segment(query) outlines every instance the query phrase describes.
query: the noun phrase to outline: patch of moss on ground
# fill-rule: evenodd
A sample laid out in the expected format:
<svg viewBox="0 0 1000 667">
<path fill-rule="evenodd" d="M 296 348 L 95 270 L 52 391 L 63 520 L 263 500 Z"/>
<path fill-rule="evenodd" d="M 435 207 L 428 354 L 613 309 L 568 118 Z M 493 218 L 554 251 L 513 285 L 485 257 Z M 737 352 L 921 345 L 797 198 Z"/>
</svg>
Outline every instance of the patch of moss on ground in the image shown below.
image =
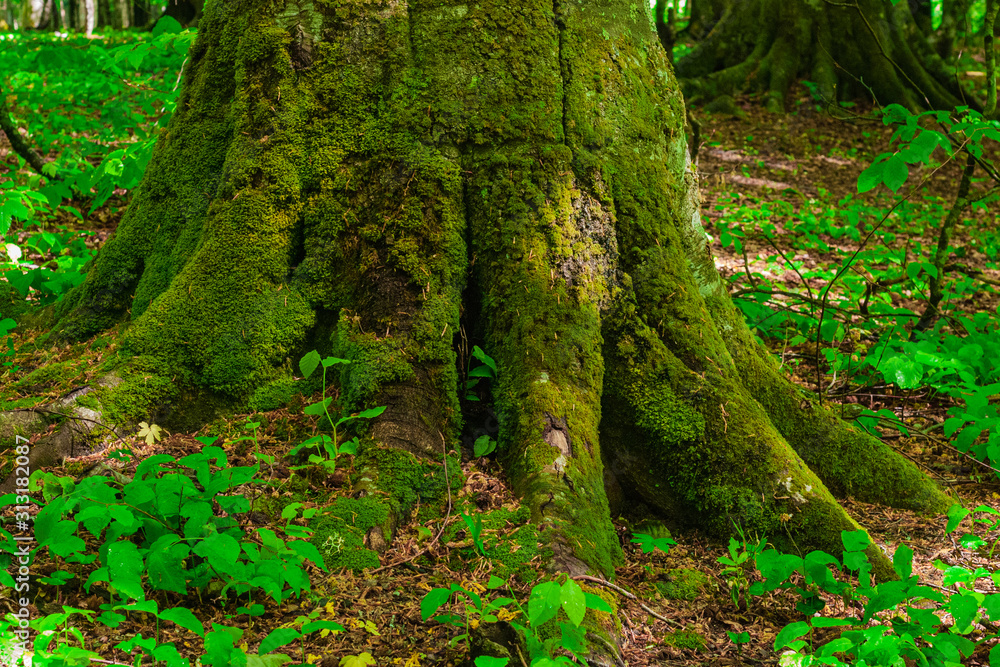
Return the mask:
<svg viewBox="0 0 1000 667">
<path fill-rule="evenodd" d="M 700 634 L 694 631 L 686 630 L 680 630 L 671 632 L 665 634 L 662 641 L 664 646 L 671 646 L 676 648 L 693 650 L 699 652 L 704 650 L 706 646 L 705 638 Z"/>
<path fill-rule="evenodd" d="M 702 591 L 706 589 L 710 581 L 706 575 L 697 570 L 688 568 L 678 568 L 666 571 L 667 579 L 655 582 L 656 589 L 667 599 L 690 601 L 696 599 Z"/>
<path fill-rule="evenodd" d="M 327 508 L 327 513 L 311 520 L 308 526 L 315 532 L 310 540 L 319 551 L 328 567 L 333 571 L 345 568 L 358 572 L 365 568 L 378 567 L 380 563 L 377 553 L 364 545 L 364 538 L 369 529 L 385 525 L 389 515 L 385 500 L 372 496 L 367 496 L 359 499 L 349 498 L 340 498 Z"/>
</svg>

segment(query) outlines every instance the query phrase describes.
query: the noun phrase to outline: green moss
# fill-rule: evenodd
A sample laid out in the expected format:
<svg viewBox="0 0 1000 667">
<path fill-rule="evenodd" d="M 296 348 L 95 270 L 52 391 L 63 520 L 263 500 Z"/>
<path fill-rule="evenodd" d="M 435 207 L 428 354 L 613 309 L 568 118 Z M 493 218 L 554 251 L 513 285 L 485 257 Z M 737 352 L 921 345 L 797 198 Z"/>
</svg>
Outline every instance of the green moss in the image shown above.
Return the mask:
<svg viewBox="0 0 1000 667">
<path fill-rule="evenodd" d="M 275 410 L 285 406 L 290 402 L 293 396 L 301 390 L 301 385 L 290 378 L 285 378 L 270 382 L 256 389 L 247 404 L 249 410 L 262 411 Z"/>
<path fill-rule="evenodd" d="M 355 460 L 355 468 L 360 471 L 357 482 L 362 488 L 376 490 L 386 495 L 399 516 L 405 516 L 419 502 L 421 506 L 443 504 L 446 495 L 445 470 L 441 464 L 421 460 L 408 452 L 369 445 Z M 453 494 L 462 488 L 464 481 L 459 460 L 449 456 L 447 477 Z"/>
<path fill-rule="evenodd" d="M 665 633 L 662 640 L 663 645 L 700 652 L 706 648 L 706 641 L 704 637 L 697 632 L 688 630 L 679 630 L 671 632 Z"/>
<path fill-rule="evenodd" d="M 679 568 L 665 571 L 666 580 L 655 581 L 654 586 L 667 599 L 692 601 L 708 588 L 710 580 L 706 575 L 697 570 L 688 568 Z"/>
<path fill-rule="evenodd" d="M 96 396 L 92 394 L 87 394 L 76 399 L 77 405 L 94 410 L 100 410 L 100 403 Z"/>
<path fill-rule="evenodd" d="M 379 563 L 378 554 L 364 546 L 364 537 L 370 529 L 381 528 L 387 523 L 389 516 L 389 505 L 384 499 L 370 496 L 358 499 L 350 498 L 339 498 L 326 509 L 326 513 L 315 518 L 308 524 L 314 533 L 310 540 L 320 552 L 327 566 L 332 569 L 349 568 L 355 571 L 368 567 L 377 567 Z"/>
</svg>

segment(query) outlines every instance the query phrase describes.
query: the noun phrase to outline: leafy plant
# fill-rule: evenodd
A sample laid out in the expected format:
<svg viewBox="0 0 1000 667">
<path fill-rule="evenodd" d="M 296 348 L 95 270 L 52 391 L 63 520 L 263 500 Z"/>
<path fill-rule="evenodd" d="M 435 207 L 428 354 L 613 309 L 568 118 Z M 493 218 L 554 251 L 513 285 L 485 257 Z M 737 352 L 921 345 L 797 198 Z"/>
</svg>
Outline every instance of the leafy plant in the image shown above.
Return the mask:
<svg viewBox="0 0 1000 667">
<path fill-rule="evenodd" d="M 629 542 L 638 544 L 645 555 L 656 549 L 660 550 L 664 555 L 668 554 L 671 546 L 675 545 L 678 543 L 669 537 L 663 537 L 655 538 L 649 534 L 637 533 L 633 533 L 633 537 Z"/>
<path fill-rule="evenodd" d="M 300 360 L 300 370 L 307 379 L 321 364 L 323 369 L 323 386 L 321 400 L 304 408 L 303 412 L 308 415 L 317 416 L 324 415 L 328 424 L 332 426 L 333 435 L 319 434 L 304 441 L 289 451 L 289 456 L 293 456 L 303 449 L 313 448 L 318 453 L 309 455 L 308 459 L 309 463 L 322 465 L 331 474 L 336 468 L 336 457 L 342 454 L 356 454 L 359 442 L 357 437 L 345 442 L 341 443 L 337 429 L 344 424 L 357 419 L 373 419 L 385 412 L 386 406 L 382 406 L 365 410 L 355 415 L 346 416 L 334 421 L 329 410 L 333 397 L 326 397 L 326 368 L 339 364 L 350 364 L 349 360 L 332 357 L 322 358 L 314 349 Z"/>
<path fill-rule="evenodd" d="M 480 379 L 485 378 L 495 382 L 497 375 L 497 367 L 495 361 L 480 348 L 477 346 L 473 346 L 472 357 L 480 362 L 475 368 L 471 367 L 471 358 L 467 374 L 467 379 L 465 387 L 465 399 L 471 401 L 478 401 L 479 397 L 474 391 Z"/>
</svg>

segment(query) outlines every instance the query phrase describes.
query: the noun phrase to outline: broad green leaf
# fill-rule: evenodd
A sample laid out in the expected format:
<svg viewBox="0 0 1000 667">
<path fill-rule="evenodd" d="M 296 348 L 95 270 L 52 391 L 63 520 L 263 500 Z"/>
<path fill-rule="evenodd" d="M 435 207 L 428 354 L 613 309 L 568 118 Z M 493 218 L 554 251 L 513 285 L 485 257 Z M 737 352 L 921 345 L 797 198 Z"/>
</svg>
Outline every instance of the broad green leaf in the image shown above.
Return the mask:
<svg viewBox="0 0 1000 667">
<path fill-rule="evenodd" d="M 268 634 L 260 644 L 259 653 L 262 654 L 270 653 L 277 648 L 286 645 L 299 638 L 301 634 L 297 629 L 291 628 L 277 628 Z"/>
<path fill-rule="evenodd" d="M 884 174 L 886 163 L 881 157 L 875 162 L 861 173 L 858 178 L 858 192 L 863 193 L 872 190 L 883 182 Z"/>
<path fill-rule="evenodd" d="M 586 603 L 584 593 L 578 583 L 572 579 L 568 579 L 563 585 L 561 591 L 561 604 L 569 619 L 574 625 L 578 626 L 582 622 L 586 612 Z"/>
<path fill-rule="evenodd" d="M 334 398 L 328 397 L 321 401 L 307 406 L 303 409 L 303 413 L 307 415 L 316 416 L 323 415 Z"/>
<path fill-rule="evenodd" d="M 315 370 L 319 365 L 321 361 L 321 357 L 317 351 L 313 350 L 308 353 L 300 359 L 299 365 L 300 371 L 304 378 L 308 378 Z"/>
<path fill-rule="evenodd" d="M 435 588 L 426 594 L 421 602 L 421 616 L 423 621 L 426 621 L 444 605 L 451 596 L 451 590 L 443 588 Z"/>
<path fill-rule="evenodd" d="M 845 531 L 842 531 L 842 542 L 846 551 L 852 552 L 865 550 L 871 544 L 871 540 L 864 531 Z"/>
<path fill-rule="evenodd" d="M 908 177 L 909 173 L 906 163 L 899 155 L 894 155 L 887 159 L 883 175 L 884 183 L 891 191 L 896 192 L 901 187 Z"/>
<path fill-rule="evenodd" d="M 495 361 L 480 348 L 478 346 L 474 346 L 472 353 L 474 357 L 490 368 L 495 372 L 497 371 L 497 367 Z"/>
<path fill-rule="evenodd" d="M 285 664 L 294 661 L 288 655 L 279 653 L 274 653 L 265 655 L 247 655 L 247 667 L 280 667 Z"/>
<path fill-rule="evenodd" d="M 191 610 L 185 607 L 176 607 L 160 612 L 159 616 L 161 619 L 170 621 L 202 637 L 205 636 L 204 627 Z"/>
<path fill-rule="evenodd" d="M 778 634 L 774 641 L 774 650 L 779 651 L 783 648 L 790 645 L 801 636 L 809 632 L 810 628 L 808 623 L 800 621 L 785 626 Z"/>
<path fill-rule="evenodd" d="M 810 619 L 810 621 L 813 627 L 824 627 L 853 626 L 857 621 L 857 619 L 849 618 L 842 619 L 840 618 L 818 617 L 814 617 Z"/>
<path fill-rule="evenodd" d="M 536 627 L 554 618 L 561 604 L 561 586 L 556 581 L 549 581 L 534 586 L 529 597 L 528 612 L 528 619 L 531 624 Z"/>
<path fill-rule="evenodd" d="M 141 575 L 144 566 L 143 557 L 139 554 L 137 546 L 130 542 L 120 541 L 112 544 L 108 547 L 107 556 L 109 583 L 123 596 L 137 600 L 143 600 L 145 596 L 141 581 Z"/>
<path fill-rule="evenodd" d="M 505 667 L 508 665 L 510 658 L 506 657 L 478 656 L 475 660 L 475 667 Z"/>
<path fill-rule="evenodd" d="M 596 594 L 585 592 L 585 598 L 587 607 L 594 610 L 607 613 L 612 613 L 613 609 L 608 602 Z"/>
<path fill-rule="evenodd" d="M 359 413 L 356 417 L 363 419 L 372 419 L 381 415 L 387 408 L 387 406 L 380 406 L 378 407 L 369 409 Z"/>
<path fill-rule="evenodd" d="M 372 666 L 377 664 L 374 658 L 368 652 L 364 652 L 357 655 L 350 655 L 340 658 L 339 667 L 365 667 Z"/>
<path fill-rule="evenodd" d="M 903 543 L 897 548 L 893 558 L 893 563 L 895 572 L 902 580 L 907 581 L 910 577 L 912 573 L 912 568 L 913 550 Z"/>
</svg>

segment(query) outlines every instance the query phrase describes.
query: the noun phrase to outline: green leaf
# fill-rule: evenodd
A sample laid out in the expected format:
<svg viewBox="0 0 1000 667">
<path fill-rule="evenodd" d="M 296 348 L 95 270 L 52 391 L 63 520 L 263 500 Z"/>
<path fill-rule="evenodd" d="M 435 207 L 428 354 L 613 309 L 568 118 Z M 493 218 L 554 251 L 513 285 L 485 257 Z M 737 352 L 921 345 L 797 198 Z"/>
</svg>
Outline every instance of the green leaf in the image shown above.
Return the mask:
<svg viewBox="0 0 1000 667">
<path fill-rule="evenodd" d="M 321 401 L 307 406 L 303 409 L 303 413 L 307 415 L 316 416 L 322 415 L 326 413 L 328 407 L 334 398 L 328 397 Z"/>
<path fill-rule="evenodd" d="M 301 358 L 299 364 L 300 371 L 305 379 L 306 378 L 310 377 L 320 363 L 321 359 L 319 354 L 315 349 Z"/>
<path fill-rule="evenodd" d="M 808 623 L 800 621 L 785 626 L 778 634 L 774 642 L 774 650 L 778 651 L 792 644 L 796 639 L 809 632 L 810 628 Z"/>
<path fill-rule="evenodd" d="M 872 543 L 871 539 L 865 531 L 861 530 L 845 530 L 840 532 L 840 539 L 844 544 L 844 551 L 864 551 Z"/>
<path fill-rule="evenodd" d="M 265 639 L 260 643 L 259 654 L 271 653 L 275 649 L 290 643 L 301 636 L 300 632 L 293 628 L 278 628 L 269 633 Z"/>
<path fill-rule="evenodd" d="M 895 193 L 905 182 L 909 175 L 908 168 L 905 161 L 898 155 L 894 155 L 887 160 L 883 175 L 885 185 Z"/>
<path fill-rule="evenodd" d="M 285 654 L 276 653 L 265 655 L 251 655 L 247 656 L 247 667 L 280 667 L 288 662 L 292 662 L 292 658 Z"/>
<path fill-rule="evenodd" d="M 750 642 L 750 637 L 749 632 L 744 631 L 738 633 L 730 631 L 727 631 L 727 634 L 731 641 L 737 644 L 744 644 Z"/>
<path fill-rule="evenodd" d="M 495 441 L 487 435 L 483 435 L 476 439 L 474 446 L 474 456 L 478 458 L 479 457 L 486 456 L 493 452 L 496 446 Z"/>
<path fill-rule="evenodd" d="M 332 621 L 320 620 L 322 621 L 313 621 L 302 626 L 302 633 L 303 635 L 322 630 L 328 630 L 332 632 L 342 632 L 345 630 L 344 626 Z"/>
<path fill-rule="evenodd" d="M 313 562 L 316 566 L 325 571 L 329 571 L 322 557 L 317 549 L 311 542 L 304 540 L 293 540 L 288 542 L 288 546 L 296 552 L 300 556 Z"/>
<path fill-rule="evenodd" d="M 478 346 L 474 346 L 472 353 L 473 356 L 495 372 L 497 371 L 497 367 L 495 361 L 480 348 Z"/>
<path fill-rule="evenodd" d="M 613 609 L 608 602 L 596 594 L 585 592 L 585 596 L 586 606 L 590 609 L 606 613 L 613 613 Z"/>
<path fill-rule="evenodd" d="M 828 627 L 851 626 L 857 622 L 857 619 L 849 618 L 843 619 L 839 618 L 819 617 L 814 617 L 810 619 L 813 627 Z"/>
<path fill-rule="evenodd" d="M 219 573 L 226 573 L 234 567 L 241 551 L 239 543 L 230 535 L 222 533 L 213 533 L 192 548 L 195 553 L 206 558 L 211 566 Z"/>
<path fill-rule="evenodd" d="M 443 588 L 435 588 L 426 594 L 421 602 L 421 616 L 423 621 L 426 621 L 444 605 L 451 596 L 451 590 Z"/>
<path fill-rule="evenodd" d="M 879 156 L 874 163 L 862 172 L 858 178 L 858 192 L 861 193 L 867 192 L 873 189 L 883 182 L 883 175 L 885 168 L 886 162 L 881 160 L 882 156 Z"/>
<path fill-rule="evenodd" d="M 183 27 L 177 20 L 170 16 L 162 16 L 156 23 L 152 31 L 152 36 L 157 37 L 164 34 L 176 34 L 183 31 Z"/>
<path fill-rule="evenodd" d="M 112 544 L 108 547 L 107 556 L 109 583 L 117 589 L 120 594 L 136 600 L 143 600 L 145 596 L 141 581 L 141 574 L 144 563 L 136 545 L 130 542 L 119 541 Z"/>
<path fill-rule="evenodd" d="M 893 558 L 893 563 L 895 572 L 902 580 L 907 581 L 910 577 L 912 573 L 912 568 L 913 550 L 903 543 L 897 548 Z"/>
<path fill-rule="evenodd" d="M 487 589 L 494 590 L 503 586 L 506 584 L 505 580 L 491 574 L 487 584 Z"/>
<path fill-rule="evenodd" d="M 381 406 L 369 409 L 359 413 L 355 418 L 367 419 L 371 419 L 375 418 L 379 416 L 386 410 L 387 406 Z"/>
<path fill-rule="evenodd" d="M 475 660 L 475 667 L 505 667 L 509 662 L 510 658 L 506 657 L 478 656 Z"/>
<path fill-rule="evenodd" d="M 584 593 L 579 585 L 576 581 L 569 579 L 563 585 L 561 591 L 561 604 L 569 619 L 575 626 L 579 626 L 585 616 L 586 610 L 586 602 Z"/>
<path fill-rule="evenodd" d="M 342 657 L 339 663 L 339 667 L 366 667 L 372 665 L 377 665 L 375 660 L 368 651 L 360 654 Z"/>
<path fill-rule="evenodd" d="M 948 520 L 946 527 L 946 533 L 950 533 L 954 531 L 965 517 L 969 515 L 971 511 L 956 503 L 950 507 L 947 514 Z"/>
<path fill-rule="evenodd" d="M 193 613 L 191 610 L 185 607 L 177 607 L 160 612 L 159 616 L 161 619 L 170 621 L 204 638 L 205 634 L 202 624 Z"/>
<path fill-rule="evenodd" d="M 529 597 L 528 612 L 528 619 L 531 624 L 536 627 L 555 617 L 561 604 L 561 587 L 555 580 L 535 585 Z"/>
</svg>

